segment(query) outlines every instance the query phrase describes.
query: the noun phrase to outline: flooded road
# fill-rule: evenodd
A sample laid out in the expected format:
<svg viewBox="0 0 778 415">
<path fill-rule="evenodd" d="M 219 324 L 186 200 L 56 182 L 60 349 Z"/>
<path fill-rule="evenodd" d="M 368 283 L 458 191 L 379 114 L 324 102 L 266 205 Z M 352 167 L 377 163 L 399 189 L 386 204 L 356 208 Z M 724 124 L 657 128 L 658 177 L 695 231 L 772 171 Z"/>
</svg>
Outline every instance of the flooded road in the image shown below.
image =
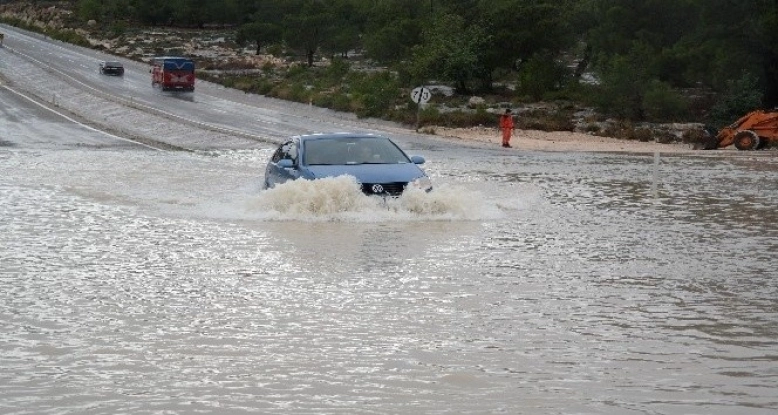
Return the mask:
<svg viewBox="0 0 778 415">
<path fill-rule="evenodd" d="M 0 296 L 0 386 L 0 412 L 11 414 L 232 414 L 255 413 L 334 414 L 460 413 L 479 414 L 769 414 L 778 409 L 778 317 L 776 272 L 778 164 L 774 158 L 662 157 L 658 164 L 652 155 L 626 155 L 511 152 L 453 146 L 425 151 L 436 195 L 386 206 L 367 200 L 341 181 L 325 184 L 342 196 L 334 200 L 293 187 L 260 193 L 261 166 L 271 149 L 185 153 L 121 148 L 32 149 L 9 146 L 0 147 Z"/>
<path fill-rule="evenodd" d="M 150 92 L 143 65 L 128 65 L 124 80 L 98 78 L 91 63 L 97 52 L 58 45 L 13 31 L 0 55 L 0 414 L 44 414 L 644 414 L 767 415 L 778 411 L 778 161 L 774 151 L 678 154 L 619 154 L 522 151 L 419 135 L 300 105 L 290 105 L 201 83 L 192 102 Z M 265 163 L 283 134 L 327 130 L 380 132 L 389 135 L 411 154 L 424 155 L 435 190 L 385 203 L 364 197 L 348 179 L 289 184 L 269 191 L 259 190 Z"/>
</svg>

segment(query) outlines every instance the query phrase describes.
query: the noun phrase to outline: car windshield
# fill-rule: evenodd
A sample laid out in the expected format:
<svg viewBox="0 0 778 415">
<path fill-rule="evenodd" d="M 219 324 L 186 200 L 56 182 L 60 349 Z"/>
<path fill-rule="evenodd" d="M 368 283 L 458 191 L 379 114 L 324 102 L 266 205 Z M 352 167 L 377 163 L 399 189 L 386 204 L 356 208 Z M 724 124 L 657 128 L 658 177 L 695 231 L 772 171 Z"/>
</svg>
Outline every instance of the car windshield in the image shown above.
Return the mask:
<svg viewBox="0 0 778 415">
<path fill-rule="evenodd" d="M 384 137 L 355 137 L 344 138 L 339 137 L 335 138 L 319 138 L 304 141 L 304 165 L 344 165 L 367 164 L 398 164 L 411 162 L 408 158 L 393 142 Z"/>
<path fill-rule="evenodd" d="M 114 67 L 118 68 L 122 67 L 122 64 L 120 62 L 108 61 L 107 63 L 106 61 L 104 66 L 109 67 Z"/>
</svg>

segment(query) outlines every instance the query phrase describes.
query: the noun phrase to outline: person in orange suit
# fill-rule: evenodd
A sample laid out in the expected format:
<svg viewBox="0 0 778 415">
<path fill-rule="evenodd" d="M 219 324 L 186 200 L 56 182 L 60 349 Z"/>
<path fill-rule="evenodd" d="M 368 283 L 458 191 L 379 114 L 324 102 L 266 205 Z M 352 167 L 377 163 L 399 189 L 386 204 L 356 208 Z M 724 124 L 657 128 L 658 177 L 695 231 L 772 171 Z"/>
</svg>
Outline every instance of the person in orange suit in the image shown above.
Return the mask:
<svg viewBox="0 0 778 415">
<path fill-rule="evenodd" d="M 514 123 L 511 109 L 506 109 L 504 113 L 500 117 L 499 122 L 499 126 L 502 132 L 502 147 L 511 148 L 510 142 L 512 134 L 514 127 Z"/>
</svg>

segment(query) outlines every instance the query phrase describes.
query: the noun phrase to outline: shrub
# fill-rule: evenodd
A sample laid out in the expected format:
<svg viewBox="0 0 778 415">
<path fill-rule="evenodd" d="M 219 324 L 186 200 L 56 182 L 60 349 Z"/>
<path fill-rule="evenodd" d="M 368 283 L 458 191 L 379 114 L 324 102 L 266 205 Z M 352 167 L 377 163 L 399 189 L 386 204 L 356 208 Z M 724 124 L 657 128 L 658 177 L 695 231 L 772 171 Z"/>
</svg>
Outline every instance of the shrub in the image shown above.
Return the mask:
<svg viewBox="0 0 778 415">
<path fill-rule="evenodd" d="M 91 43 L 83 36 L 73 31 L 47 30 L 43 31 L 52 38 L 64 42 L 84 47 L 91 47 Z"/>
<path fill-rule="evenodd" d="M 461 126 L 465 126 L 480 125 L 489 126 L 493 125 L 496 127 L 498 124 L 498 118 L 495 114 L 487 112 L 485 108 L 479 106 L 474 114 L 473 112 L 471 116 L 472 117 L 469 123 Z"/>
<path fill-rule="evenodd" d="M 706 122 L 718 128 L 728 125 L 747 113 L 761 106 L 761 101 L 762 93 L 759 88 L 759 82 L 756 77 L 748 73 L 744 73 L 739 79 L 728 81 L 726 90 L 719 100 L 715 103 L 711 109 Z"/>
<path fill-rule="evenodd" d="M 543 131 L 573 131 L 575 127 L 571 119 L 571 114 L 566 111 L 550 110 L 546 111 L 536 110 L 537 111 L 528 112 L 520 114 L 517 119 L 517 128 L 526 129 L 531 129 Z"/>
<path fill-rule="evenodd" d="M 244 77 L 226 77 L 222 82 L 223 85 L 227 87 L 241 90 L 245 92 L 248 92 L 252 90 L 255 83 L 254 79 L 248 77 L 242 76 Z M 203 78 L 204 73 L 199 77 Z"/>
<path fill-rule="evenodd" d="M 255 92 L 262 95 L 267 95 L 271 92 L 275 85 L 272 81 L 264 78 L 260 78 L 255 81 Z"/>
<path fill-rule="evenodd" d="M 647 118 L 656 121 L 679 121 L 685 118 L 688 114 L 688 103 L 679 93 L 671 88 L 668 84 L 655 80 L 650 83 L 643 97 L 643 105 Z"/>
<path fill-rule="evenodd" d="M 519 74 L 519 92 L 528 95 L 534 100 L 540 100 L 549 92 L 559 89 L 564 82 L 566 74 L 565 68 L 550 55 L 536 55 L 521 66 Z"/>
<path fill-rule="evenodd" d="M 417 112 L 407 107 L 402 107 L 398 108 L 393 108 L 387 111 L 385 118 L 392 121 L 406 125 L 415 125 L 417 118 Z"/>
<path fill-rule="evenodd" d="M 462 111 L 463 110 L 455 110 L 441 115 L 443 125 L 449 127 L 453 127 L 453 128 L 473 125 L 474 121 L 474 113 Z"/>
<path fill-rule="evenodd" d="M 325 108 L 328 108 L 339 111 L 347 112 L 351 110 L 351 99 L 346 95 L 341 93 L 329 91 L 325 91 L 314 94 L 311 101 L 314 105 Z"/>
<path fill-rule="evenodd" d="M 324 78 L 331 84 L 339 83 L 340 81 L 348 75 L 350 69 L 350 65 L 347 60 L 341 59 L 333 59 L 328 67 L 327 66 L 323 72 Z"/>
<path fill-rule="evenodd" d="M 288 69 L 285 74 L 285 78 L 288 80 L 300 82 L 310 79 L 308 68 L 302 65 L 291 65 Z"/>
<path fill-rule="evenodd" d="M 127 23 L 123 21 L 116 21 L 108 27 L 108 33 L 110 33 L 110 35 L 114 37 L 118 37 L 124 35 L 127 31 Z"/>
<path fill-rule="evenodd" d="M 346 95 L 341 94 L 337 94 L 332 96 L 332 101 L 331 108 L 338 111 L 348 112 L 351 108 L 351 99 Z"/>
<path fill-rule="evenodd" d="M 642 142 L 649 142 L 653 140 L 653 134 L 650 129 L 642 128 L 638 128 L 631 131 L 631 137 L 629 138 Z"/>
<path fill-rule="evenodd" d="M 668 132 L 664 131 L 658 131 L 653 133 L 653 140 L 658 143 L 666 144 L 670 144 L 678 142 L 678 138 L 674 135 Z"/>
<path fill-rule="evenodd" d="M 395 104 L 398 96 L 399 86 L 394 76 L 387 72 L 382 72 L 371 74 L 360 74 L 354 73 L 349 77 L 351 86 L 351 92 L 356 105 L 358 107 L 357 116 L 362 117 L 381 117 Z"/>
<path fill-rule="evenodd" d="M 440 112 L 436 107 L 432 106 L 428 106 L 422 108 L 418 113 L 418 125 L 443 125 L 444 122 Z"/>
</svg>

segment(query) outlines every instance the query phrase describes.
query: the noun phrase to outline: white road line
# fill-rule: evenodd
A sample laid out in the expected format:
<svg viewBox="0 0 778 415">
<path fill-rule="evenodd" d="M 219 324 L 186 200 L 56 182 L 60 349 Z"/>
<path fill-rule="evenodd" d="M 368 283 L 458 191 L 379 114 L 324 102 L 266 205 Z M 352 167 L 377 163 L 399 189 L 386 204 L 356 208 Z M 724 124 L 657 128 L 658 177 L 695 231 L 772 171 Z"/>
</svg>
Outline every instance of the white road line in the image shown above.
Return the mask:
<svg viewBox="0 0 778 415">
<path fill-rule="evenodd" d="M 12 52 L 40 65 L 42 67 L 49 68 L 52 72 L 56 72 L 61 76 L 67 78 L 81 86 L 96 93 L 106 99 L 129 106 L 136 109 L 144 110 L 169 118 L 189 123 L 210 130 L 230 135 L 237 135 L 265 143 L 277 144 L 277 142 L 269 140 L 255 134 L 245 132 L 241 130 L 236 130 L 195 120 L 148 105 L 143 104 L 123 97 L 118 97 L 112 94 L 94 87 L 82 81 L 71 75 L 16 49 L 10 48 L 6 48 Z M 70 51 L 85 56 L 82 52 Z M 56 46 L 62 48 L 62 46 Z"/>
<path fill-rule="evenodd" d="M 4 84 L 0 83 L 0 87 L 1 87 L 25 99 L 34 104 L 59 116 L 84 128 L 92 131 L 97 132 L 114 139 L 139 145 L 162 152 L 163 150 L 146 144 L 115 135 L 102 130 L 100 130 L 82 123 L 64 114 L 42 104 L 38 102 L 18 91 Z"/>
</svg>

